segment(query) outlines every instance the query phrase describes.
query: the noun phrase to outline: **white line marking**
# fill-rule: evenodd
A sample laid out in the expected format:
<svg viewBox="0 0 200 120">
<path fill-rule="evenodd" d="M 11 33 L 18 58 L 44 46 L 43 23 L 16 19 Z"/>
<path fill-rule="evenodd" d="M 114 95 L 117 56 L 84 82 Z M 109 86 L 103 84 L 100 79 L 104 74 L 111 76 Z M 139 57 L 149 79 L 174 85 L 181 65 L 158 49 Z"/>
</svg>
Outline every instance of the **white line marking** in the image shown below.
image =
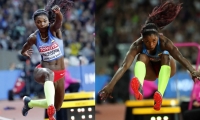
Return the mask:
<svg viewBox="0 0 200 120">
<path fill-rule="evenodd" d="M 0 120 L 11 120 L 13 119 L 3 118 L 5 117 L 0 117 Z"/>
</svg>

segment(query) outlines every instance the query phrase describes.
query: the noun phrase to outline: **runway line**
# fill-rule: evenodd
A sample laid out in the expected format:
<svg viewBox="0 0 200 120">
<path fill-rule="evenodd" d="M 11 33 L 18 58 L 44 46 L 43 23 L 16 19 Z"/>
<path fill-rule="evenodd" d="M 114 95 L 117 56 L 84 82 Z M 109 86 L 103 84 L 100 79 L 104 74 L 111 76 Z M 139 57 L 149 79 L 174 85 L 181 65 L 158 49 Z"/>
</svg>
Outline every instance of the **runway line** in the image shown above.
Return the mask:
<svg viewBox="0 0 200 120">
<path fill-rule="evenodd" d="M 0 116 L 0 120 L 13 120 L 11 119 L 5 118 Z"/>
</svg>

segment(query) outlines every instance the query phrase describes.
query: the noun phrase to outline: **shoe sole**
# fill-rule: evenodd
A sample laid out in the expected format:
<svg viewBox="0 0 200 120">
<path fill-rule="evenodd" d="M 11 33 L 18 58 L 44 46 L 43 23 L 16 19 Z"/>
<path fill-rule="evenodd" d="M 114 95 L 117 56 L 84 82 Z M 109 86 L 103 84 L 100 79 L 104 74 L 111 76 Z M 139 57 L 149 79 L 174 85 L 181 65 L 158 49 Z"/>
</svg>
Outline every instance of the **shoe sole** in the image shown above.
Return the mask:
<svg viewBox="0 0 200 120">
<path fill-rule="evenodd" d="M 28 96 L 24 96 L 23 99 L 24 104 L 23 109 L 25 106 L 25 100 L 27 97 Z M 22 113 L 23 116 L 27 116 L 28 112 L 27 112 L 24 114 Z"/>
<path fill-rule="evenodd" d="M 159 111 L 161 107 L 162 103 L 162 96 L 159 94 L 161 93 L 155 92 L 154 97 L 154 103 L 155 101 L 154 108 L 155 110 Z"/>
<path fill-rule="evenodd" d="M 54 106 L 49 106 L 47 110 L 47 113 L 49 117 L 49 120 L 56 120 L 54 116 L 55 112 L 55 110 Z"/>
<path fill-rule="evenodd" d="M 27 96 L 24 96 L 23 98 L 23 102 L 24 101 Z"/>
<path fill-rule="evenodd" d="M 138 100 L 142 100 L 143 99 L 143 95 L 142 94 L 139 90 L 140 86 L 140 83 L 137 78 L 133 78 L 131 82 L 131 87 L 134 93 L 135 98 Z"/>
</svg>

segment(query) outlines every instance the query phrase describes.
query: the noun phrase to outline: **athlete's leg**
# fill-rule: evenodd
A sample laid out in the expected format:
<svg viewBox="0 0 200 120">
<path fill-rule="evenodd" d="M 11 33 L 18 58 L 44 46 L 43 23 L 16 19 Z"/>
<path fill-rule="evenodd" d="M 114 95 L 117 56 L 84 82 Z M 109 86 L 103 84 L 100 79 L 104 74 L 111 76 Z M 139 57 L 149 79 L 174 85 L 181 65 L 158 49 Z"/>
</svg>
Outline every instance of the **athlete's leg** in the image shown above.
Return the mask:
<svg viewBox="0 0 200 120">
<path fill-rule="evenodd" d="M 32 101 L 28 103 L 28 106 L 31 108 L 36 107 L 45 108 L 46 110 L 47 106 L 48 108 L 47 101 L 46 99 L 40 99 L 38 100 L 30 100 Z M 25 98 L 24 97 L 24 99 L 25 99 Z"/>
<path fill-rule="evenodd" d="M 36 107 L 47 108 L 47 104 L 46 99 L 36 100 L 31 100 L 31 98 L 26 96 L 23 97 L 24 105 L 22 111 L 22 115 L 25 116 L 29 113 L 27 112 L 34 107 Z"/>
<path fill-rule="evenodd" d="M 44 91 L 46 99 L 42 100 L 28 100 L 24 99 L 24 107 L 22 113 L 25 117 L 27 114 L 29 109 L 33 107 L 43 107 L 43 109 L 46 105 L 48 106 L 53 110 L 52 108 L 56 109 L 54 108 L 54 104 L 55 90 L 55 89 L 53 81 L 54 79 L 54 72 L 49 69 L 45 68 L 35 68 L 34 73 L 34 79 L 39 83 L 44 84 Z M 54 120 L 53 116 L 49 116 L 50 119 Z M 27 105 L 28 103 L 28 107 L 27 109 Z M 52 111 L 52 114 L 54 111 L 56 110 Z"/>
<path fill-rule="evenodd" d="M 59 111 L 62 105 L 64 98 L 65 93 L 64 84 L 64 78 L 63 78 L 59 80 L 55 83 L 55 94 L 56 92 L 55 97 L 55 105 L 56 111 Z"/>
<path fill-rule="evenodd" d="M 163 54 L 161 57 L 161 68 L 159 73 L 158 82 L 158 90 L 156 93 L 155 91 L 154 98 L 155 103 L 154 108 L 156 110 L 160 110 L 160 109 L 162 102 L 162 98 L 166 89 L 168 82 L 170 78 L 170 77 L 174 75 L 176 71 L 176 67 L 175 62 L 172 58 L 170 60 L 170 56 L 167 54 Z"/>
<path fill-rule="evenodd" d="M 44 91 L 47 104 L 48 108 L 47 106 L 47 113 L 49 117 L 49 120 L 55 120 L 54 115 L 56 112 L 54 105 L 55 101 L 54 102 L 55 96 L 55 89 L 53 81 L 54 83 L 54 72 L 51 70 L 47 68 L 36 68 L 34 72 L 34 77 L 36 81 L 40 83 L 44 83 Z M 35 102 L 37 101 L 32 101 Z"/>
<path fill-rule="evenodd" d="M 161 66 L 158 79 L 158 90 L 161 94 L 162 95 L 163 95 L 168 83 L 171 73 L 170 60 L 169 55 L 167 55 L 163 54 L 161 57 Z"/>
</svg>

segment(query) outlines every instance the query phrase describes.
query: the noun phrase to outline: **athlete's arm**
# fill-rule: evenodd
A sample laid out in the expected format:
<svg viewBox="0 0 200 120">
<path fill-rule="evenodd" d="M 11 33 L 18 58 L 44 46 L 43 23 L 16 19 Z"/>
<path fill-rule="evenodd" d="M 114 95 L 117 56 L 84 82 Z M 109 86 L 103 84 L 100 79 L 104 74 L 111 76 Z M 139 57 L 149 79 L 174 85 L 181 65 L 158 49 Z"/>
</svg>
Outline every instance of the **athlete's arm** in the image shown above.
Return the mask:
<svg viewBox="0 0 200 120">
<path fill-rule="evenodd" d="M 36 39 L 34 35 L 32 34 L 28 37 L 27 41 L 23 46 L 21 52 L 22 55 L 25 56 L 30 57 L 30 54 L 26 52 L 29 50 L 30 50 L 31 46 L 36 43 Z M 30 52 L 32 52 L 31 50 Z"/>
<path fill-rule="evenodd" d="M 60 29 L 61 25 L 62 27 L 63 16 L 60 10 L 60 7 L 56 5 L 52 8 L 52 9 L 55 14 L 56 14 L 55 21 L 50 27 L 52 31 L 56 31 L 55 32 L 59 29 Z"/>
<path fill-rule="evenodd" d="M 56 37 L 57 37 L 62 40 L 62 33 L 60 29 L 59 28 L 56 32 Z"/>
<path fill-rule="evenodd" d="M 164 48 L 164 49 L 168 51 L 172 57 L 185 67 L 187 69 L 191 72 L 190 73 L 194 72 L 195 70 L 192 66 L 190 62 L 184 57 L 182 55 L 178 49 L 173 43 L 171 40 L 164 36 L 161 37 L 164 39 L 164 45 L 165 43 Z"/>
<path fill-rule="evenodd" d="M 122 65 L 120 67 L 115 74 L 111 80 L 109 84 L 110 86 L 114 87 L 114 86 L 117 82 L 123 75 L 126 71 L 131 65 L 135 57 L 141 50 L 142 47 L 139 43 L 138 45 L 138 41 L 142 39 L 143 38 L 139 38 L 136 42 L 132 43 L 132 44 L 129 49 L 129 50 L 126 55 L 124 60 L 123 61 Z"/>
</svg>

